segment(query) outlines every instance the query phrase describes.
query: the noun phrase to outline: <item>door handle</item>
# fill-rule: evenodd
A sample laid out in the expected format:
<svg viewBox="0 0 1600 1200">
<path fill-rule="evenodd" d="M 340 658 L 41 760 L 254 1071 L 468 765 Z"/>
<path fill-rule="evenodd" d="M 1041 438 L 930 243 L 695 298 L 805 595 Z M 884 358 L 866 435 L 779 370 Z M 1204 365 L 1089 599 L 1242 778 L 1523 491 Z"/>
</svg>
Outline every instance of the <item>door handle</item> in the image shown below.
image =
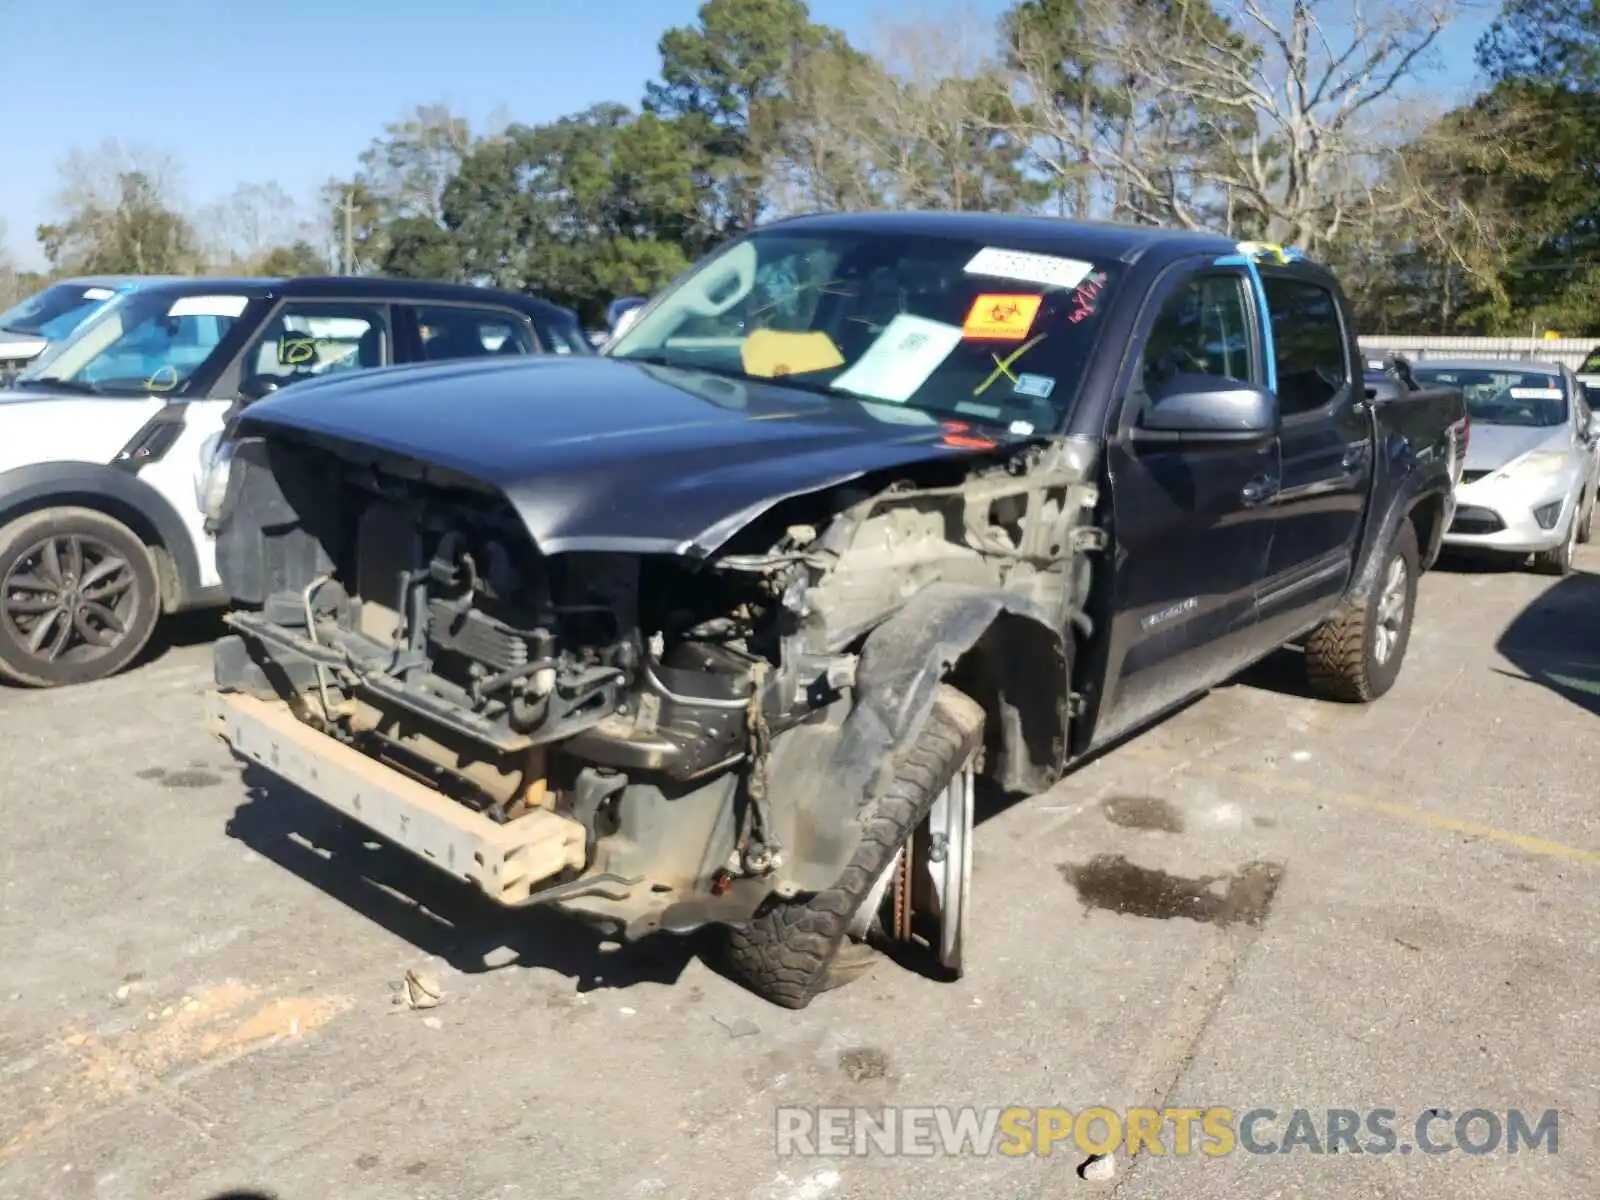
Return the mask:
<svg viewBox="0 0 1600 1200">
<path fill-rule="evenodd" d="M 1246 483 L 1241 491 L 1241 500 L 1246 507 L 1255 507 L 1271 499 L 1279 492 L 1279 480 L 1260 475 Z"/>
</svg>

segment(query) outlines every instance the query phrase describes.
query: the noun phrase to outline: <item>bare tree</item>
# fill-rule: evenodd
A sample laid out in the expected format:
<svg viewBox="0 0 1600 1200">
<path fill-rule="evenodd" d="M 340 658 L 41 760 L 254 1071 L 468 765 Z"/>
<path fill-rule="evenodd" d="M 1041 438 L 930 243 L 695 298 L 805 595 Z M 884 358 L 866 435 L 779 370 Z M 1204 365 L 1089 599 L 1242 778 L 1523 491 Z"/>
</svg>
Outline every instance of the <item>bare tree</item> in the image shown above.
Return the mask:
<svg viewBox="0 0 1600 1200">
<path fill-rule="evenodd" d="M 221 271 L 250 271 L 258 269 L 261 261 L 273 251 L 316 236 L 300 205 L 276 182 L 239 184 L 225 198 L 202 211 L 197 219 L 210 268 Z"/>
<path fill-rule="evenodd" d="M 418 217 L 441 222 L 444 190 L 475 141 L 469 121 L 452 113 L 444 103 L 419 105 L 399 120 L 390 123 L 361 156 L 361 182 L 383 205 L 387 219 Z"/>
<path fill-rule="evenodd" d="M 78 272 L 147 273 L 189 272 L 199 265 L 193 226 L 182 209 L 176 160 L 166 152 L 146 147 L 128 147 L 108 140 L 92 151 L 74 150 L 67 155 L 60 167 L 62 184 L 55 198 L 58 220 L 39 226 L 38 237 L 55 269 Z"/>
<path fill-rule="evenodd" d="M 1030 192 L 1020 170 L 1023 145 L 1014 138 L 1009 77 L 993 54 L 977 18 L 958 12 L 883 26 L 872 55 L 845 48 L 823 48 L 802 61 L 793 72 L 786 135 L 788 151 L 779 161 L 779 188 L 790 201 L 821 208 L 881 206 L 898 208 L 1011 209 L 1027 203 Z"/>
<path fill-rule="evenodd" d="M 1023 129 L 1042 168 L 1063 181 L 1083 178 L 1085 165 L 1112 193 L 1113 213 L 1191 226 L 1215 226 L 1315 249 L 1337 238 L 1354 214 L 1370 212 L 1381 160 L 1398 149 L 1397 102 L 1428 64 L 1429 53 L 1450 21 L 1476 0 L 1170 0 L 1159 4 L 1101 0 L 1075 0 L 1085 19 L 1072 47 L 1086 82 L 1070 104 L 1062 104 L 1061 30 L 1047 26 L 1012 30 L 1012 52 L 1022 99 Z"/>
</svg>

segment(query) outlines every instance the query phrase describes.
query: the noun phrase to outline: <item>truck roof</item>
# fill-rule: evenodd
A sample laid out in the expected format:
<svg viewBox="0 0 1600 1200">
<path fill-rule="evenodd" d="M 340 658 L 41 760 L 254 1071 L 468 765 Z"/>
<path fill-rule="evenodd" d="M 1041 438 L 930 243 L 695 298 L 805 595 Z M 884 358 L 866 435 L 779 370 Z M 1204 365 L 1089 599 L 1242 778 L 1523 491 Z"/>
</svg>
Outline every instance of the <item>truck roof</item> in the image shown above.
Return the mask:
<svg viewBox="0 0 1600 1200">
<path fill-rule="evenodd" d="M 787 218 L 772 224 L 799 231 L 807 229 L 988 239 L 1013 245 L 1070 246 L 1073 251 L 1103 260 L 1134 261 L 1155 246 L 1175 256 L 1186 253 L 1238 254 L 1240 243 L 1220 234 L 1031 215 L 976 212 L 921 212 L 875 211 L 869 212 L 814 214 Z"/>
</svg>

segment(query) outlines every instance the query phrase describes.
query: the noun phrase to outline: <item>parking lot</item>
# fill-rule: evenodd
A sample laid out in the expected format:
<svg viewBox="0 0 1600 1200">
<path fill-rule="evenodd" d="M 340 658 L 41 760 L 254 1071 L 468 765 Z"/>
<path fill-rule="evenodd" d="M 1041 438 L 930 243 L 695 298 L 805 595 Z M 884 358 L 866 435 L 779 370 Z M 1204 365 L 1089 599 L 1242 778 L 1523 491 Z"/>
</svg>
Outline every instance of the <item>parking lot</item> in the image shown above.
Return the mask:
<svg viewBox="0 0 1600 1200">
<path fill-rule="evenodd" d="M 1425 577 L 1407 665 L 1393 694 L 1364 710 L 1304 699 L 1289 651 L 1033 798 L 990 816 L 978 830 L 974 940 L 963 982 L 934 983 L 887 965 L 797 1014 L 771 1007 L 729 983 L 677 942 L 617 954 L 538 912 L 509 920 L 301 799 L 236 768 L 200 725 L 214 621 L 190 621 L 174 645 L 128 675 L 74 691 L 0 694 L 6 753 L 0 781 L 0 1196 L 206 1199 L 239 1188 L 279 1198 L 693 1197 L 697 1200 L 1101 1194 L 1146 1198 L 1582 1196 L 1600 1193 L 1595 1137 L 1600 1073 L 1600 805 L 1600 548 L 1586 546 L 1570 579 L 1458 565 Z M 778 1158 L 774 1111 L 781 1105 L 1155 1107 L 1395 1110 L 1402 1142 L 1422 1110 L 1560 1111 L 1559 1149 L 1514 1155 L 1309 1153 L 1119 1157 L 1110 1183 L 1078 1178 L 1082 1155 Z M 394 1003 L 408 968 L 436 975 L 444 1003 L 421 1012 Z"/>
</svg>

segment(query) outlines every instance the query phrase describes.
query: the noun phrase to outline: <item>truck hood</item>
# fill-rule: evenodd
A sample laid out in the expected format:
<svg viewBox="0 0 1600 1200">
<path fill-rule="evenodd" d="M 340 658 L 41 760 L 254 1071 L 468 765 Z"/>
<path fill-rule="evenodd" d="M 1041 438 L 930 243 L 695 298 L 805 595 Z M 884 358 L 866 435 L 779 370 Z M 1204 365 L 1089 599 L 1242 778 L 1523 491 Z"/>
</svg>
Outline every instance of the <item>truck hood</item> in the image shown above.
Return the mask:
<svg viewBox="0 0 1600 1200">
<path fill-rule="evenodd" d="M 994 432 L 976 438 L 917 410 L 712 375 L 704 372 L 606 359 L 553 356 L 380 369 L 294 386 L 247 409 L 239 434 L 292 429 L 403 456 L 482 481 L 507 496 L 540 549 L 549 554 L 575 550 L 707 554 L 778 500 L 835 485 L 871 471 L 939 458 L 957 458 L 1022 437 Z"/>
<path fill-rule="evenodd" d="M 1474 422 L 1471 428 L 1470 439 L 1464 469 L 1471 471 L 1494 471 L 1530 451 L 1537 449 L 1566 452 L 1572 449 L 1566 427 L 1531 427 L 1496 425 Z"/>
</svg>

